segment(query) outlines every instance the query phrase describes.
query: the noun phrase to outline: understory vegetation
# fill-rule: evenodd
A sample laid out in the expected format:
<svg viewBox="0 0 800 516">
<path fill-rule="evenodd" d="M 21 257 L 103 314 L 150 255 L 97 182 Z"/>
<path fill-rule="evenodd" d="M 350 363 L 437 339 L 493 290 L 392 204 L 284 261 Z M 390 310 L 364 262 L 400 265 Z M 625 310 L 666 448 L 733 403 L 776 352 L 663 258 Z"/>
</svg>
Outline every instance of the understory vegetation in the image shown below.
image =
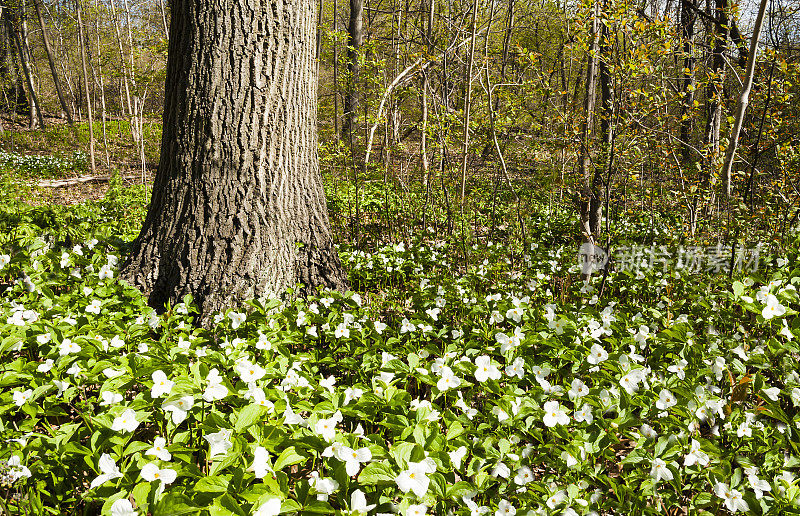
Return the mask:
<svg viewBox="0 0 800 516">
<path fill-rule="evenodd" d="M 257 299 L 218 315 L 211 330 L 196 328 L 191 298 L 157 315 L 137 291 L 117 280 L 118 268 L 145 215 L 148 188 L 114 181 L 103 199 L 71 206 L 37 205 L 12 196 L 15 161 L 9 161 L 0 214 L 0 423 L 3 514 L 407 514 L 724 514 L 730 512 L 785 514 L 800 511 L 800 376 L 798 372 L 798 231 L 791 227 L 729 274 L 730 247 L 714 264 L 695 267 L 642 254 L 583 280 L 578 260 L 577 219 L 566 202 L 554 202 L 552 192 L 518 191 L 528 200 L 523 210 L 510 192 L 470 181 L 473 203 L 461 219 L 457 208 L 377 177 L 354 188 L 328 177 L 329 205 L 352 290 L 292 300 Z M 717 242 L 688 240 L 678 216 L 657 206 L 644 215 L 620 217 L 610 233 L 616 249 L 659 249 L 661 257 L 685 256 L 689 249 L 711 253 Z M 743 233 L 766 242 L 774 227 L 750 227 Z"/>
</svg>

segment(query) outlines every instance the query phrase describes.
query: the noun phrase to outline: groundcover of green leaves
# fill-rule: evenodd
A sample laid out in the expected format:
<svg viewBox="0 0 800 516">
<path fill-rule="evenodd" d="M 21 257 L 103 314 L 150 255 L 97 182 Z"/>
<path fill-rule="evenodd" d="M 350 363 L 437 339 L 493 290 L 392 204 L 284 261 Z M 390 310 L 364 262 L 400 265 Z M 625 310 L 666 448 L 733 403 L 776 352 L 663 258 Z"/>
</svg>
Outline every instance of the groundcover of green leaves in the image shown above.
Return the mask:
<svg viewBox="0 0 800 516">
<path fill-rule="evenodd" d="M 800 387 L 798 371 L 798 257 L 768 258 L 762 271 L 738 278 L 652 269 L 609 273 L 600 298 L 601 277 L 581 283 L 572 247 L 536 246 L 514 252 L 488 241 L 471 249 L 472 265 L 463 268 L 454 257 L 462 251 L 428 238 L 376 247 L 370 252 L 340 248 L 355 291 L 287 302 L 259 299 L 218 315 L 211 331 L 194 328 L 191 298 L 156 316 L 137 291 L 117 281 L 121 253 L 111 217 L 65 237 L 21 219 L 15 236 L 0 240 L 0 357 L 0 420 L 2 425 L 3 509 L 10 514 L 61 514 L 79 509 L 88 514 L 390 514 L 661 514 L 675 507 L 692 514 L 736 512 L 783 514 L 800 510 L 797 476 Z M 547 218 L 530 222 L 545 236 Z"/>
</svg>

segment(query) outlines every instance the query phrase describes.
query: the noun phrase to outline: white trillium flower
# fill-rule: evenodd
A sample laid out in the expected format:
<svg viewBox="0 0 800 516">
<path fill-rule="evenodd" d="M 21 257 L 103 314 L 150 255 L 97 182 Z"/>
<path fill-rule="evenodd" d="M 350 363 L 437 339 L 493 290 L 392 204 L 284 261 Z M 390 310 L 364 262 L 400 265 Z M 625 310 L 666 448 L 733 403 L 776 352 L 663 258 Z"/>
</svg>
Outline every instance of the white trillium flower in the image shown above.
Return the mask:
<svg viewBox="0 0 800 516">
<path fill-rule="evenodd" d="M 273 469 L 270 463 L 269 454 L 265 447 L 259 446 L 254 450 L 254 460 L 249 469 L 255 473 L 256 478 L 264 478 L 268 473 L 272 473 Z"/>
<path fill-rule="evenodd" d="M 546 502 L 547 507 L 553 510 L 564 502 L 567 498 L 567 494 L 565 490 L 561 490 L 556 492 L 549 497 Z"/>
<path fill-rule="evenodd" d="M 633 369 L 620 378 L 620 385 L 631 395 L 637 391 L 640 383 L 645 379 L 645 369 Z"/>
<path fill-rule="evenodd" d="M 640 430 L 641 434 L 646 438 L 650 439 L 654 439 L 658 437 L 657 432 L 648 424 L 645 423 L 641 425 Z"/>
<path fill-rule="evenodd" d="M 243 323 L 245 322 L 247 315 L 242 313 L 232 311 L 227 315 L 231 321 L 231 328 L 235 330 Z"/>
<path fill-rule="evenodd" d="M 671 392 L 666 389 L 662 389 L 659 395 L 659 400 L 656 401 L 656 407 L 660 410 L 666 410 L 674 406 L 677 402 L 674 396 Z"/>
<path fill-rule="evenodd" d="M 284 419 L 284 423 L 290 425 L 299 425 L 304 426 L 307 424 L 305 418 L 297 414 L 295 414 L 291 406 L 287 402 L 286 408 L 283 415 Z"/>
<path fill-rule="evenodd" d="M 719 482 L 714 486 L 714 491 L 717 496 L 723 499 L 725 505 L 728 510 L 735 513 L 740 511 L 745 512 L 749 512 L 749 506 L 743 498 L 741 493 L 735 489 L 731 489 L 727 484 Z"/>
<path fill-rule="evenodd" d="M 100 314 L 102 302 L 98 299 L 94 299 L 84 310 L 88 313 L 92 313 L 96 315 Z"/>
<path fill-rule="evenodd" d="M 81 351 L 81 347 L 77 344 L 73 342 L 69 339 L 64 339 L 59 346 L 59 352 L 60 356 L 65 356 L 70 354 L 77 353 Z"/>
<path fill-rule="evenodd" d="M 667 467 L 667 463 L 663 460 L 659 458 L 655 458 L 652 463 L 652 467 L 650 473 L 655 482 L 659 482 L 663 480 L 669 481 L 674 479 L 673 474 L 669 468 Z"/>
<path fill-rule="evenodd" d="M 319 385 L 324 389 L 328 390 L 328 392 L 333 393 L 335 384 L 336 384 L 336 380 L 334 376 L 330 375 L 327 379 L 323 378 L 319 380 Z"/>
<path fill-rule="evenodd" d="M 684 462 L 684 466 L 691 466 L 696 464 L 704 467 L 709 465 L 710 459 L 708 455 L 701 450 L 701 445 L 696 439 L 692 439 L 689 453 L 685 457 Z"/>
<path fill-rule="evenodd" d="M 765 480 L 758 478 L 758 468 L 754 467 L 745 468 L 745 473 L 748 478 L 748 482 L 753 490 L 757 499 L 762 499 L 764 492 L 771 492 L 771 485 Z"/>
<path fill-rule="evenodd" d="M 575 411 L 574 416 L 576 422 L 586 422 L 587 424 L 591 424 L 594 418 L 591 405 L 585 403 L 580 409 Z"/>
<path fill-rule="evenodd" d="M 249 398 L 257 405 L 267 408 L 269 413 L 274 413 L 274 403 L 271 401 L 266 399 L 266 395 L 262 388 L 256 387 L 251 387 L 247 392 L 245 396 Z"/>
<path fill-rule="evenodd" d="M 116 432 L 124 431 L 125 432 L 132 432 L 139 426 L 140 422 L 136 418 L 136 412 L 132 409 L 127 409 L 119 416 L 114 419 L 111 429 Z"/>
<path fill-rule="evenodd" d="M 101 394 L 102 401 L 98 404 L 101 406 L 108 406 L 115 405 L 121 403 L 124 399 L 122 395 L 113 391 L 103 391 Z"/>
<path fill-rule="evenodd" d="M 421 504 L 412 504 L 406 509 L 405 516 L 425 516 L 428 509 L 427 505 Z"/>
<path fill-rule="evenodd" d="M 147 463 L 142 469 L 140 473 L 142 479 L 149 482 L 160 480 L 165 485 L 174 482 L 177 477 L 177 473 L 175 470 L 168 468 L 160 468 L 154 463 Z"/>
<path fill-rule="evenodd" d="M 172 457 L 170 452 L 166 448 L 166 442 L 165 438 L 161 437 L 156 437 L 153 446 L 145 452 L 145 455 L 152 455 L 163 461 L 170 461 Z"/>
<path fill-rule="evenodd" d="M 258 364 L 253 364 L 243 359 L 242 361 L 238 362 L 235 368 L 242 381 L 246 383 L 253 383 L 259 380 L 265 376 L 266 370 Z"/>
<path fill-rule="evenodd" d="M 490 474 L 495 477 L 503 478 L 507 478 L 510 476 L 511 472 L 510 468 L 503 462 L 498 462 L 491 471 Z"/>
<path fill-rule="evenodd" d="M 771 294 L 766 294 L 766 305 L 762 311 L 762 315 L 765 320 L 769 320 L 775 317 L 779 317 L 783 316 L 786 312 L 786 308 L 782 305 L 780 303 L 775 295 Z"/>
<path fill-rule="evenodd" d="M 448 452 L 449 457 L 454 467 L 454 469 L 458 470 L 461 468 L 461 464 L 463 459 L 467 453 L 467 449 L 464 445 L 458 448 L 458 449 Z"/>
<path fill-rule="evenodd" d="M 475 359 L 475 363 L 476 369 L 474 374 L 476 381 L 483 383 L 489 379 L 498 380 L 501 378 L 501 374 L 499 370 L 492 362 L 491 358 L 487 355 L 481 355 Z"/>
<path fill-rule="evenodd" d="M 462 498 L 470 512 L 470 516 L 482 516 L 490 511 L 489 507 L 485 506 L 480 506 L 475 502 L 473 501 L 472 497 L 466 497 L 466 496 Z"/>
<path fill-rule="evenodd" d="M 90 489 L 93 489 L 105 483 L 106 481 L 122 477 L 123 475 L 110 455 L 106 453 L 103 453 L 100 458 L 98 464 L 100 471 L 100 475 L 93 480 L 90 485 Z"/>
<path fill-rule="evenodd" d="M 174 385 L 174 382 L 170 380 L 162 370 L 158 370 L 152 373 L 153 385 L 151 389 L 151 397 L 156 398 L 169 395 Z"/>
<path fill-rule="evenodd" d="M 232 446 L 230 439 L 231 433 L 230 429 L 221 429 L 219 432 L 208 434 L 203 437 L 209 444 L 209 455 L 212 459 L 218 455 L 225 455 Z"/>
<path fill-rule="evenodd" d="M 525 370 L 525 363 L 523 357 L 517 357 L 514 361 L 505 368 L 505 372 L 507 376 L 511 377 L 516 376 L 520 379 L 524 378 Z"/>
<path fill-rule="evenodd" d="M 677 363 L 672 365 L 667 368 L 668 371 L 673 373 L 677 375 L 680 380 L 685 379 L 685 369 L 688 364 L 687 360 L 681 359 Z"/>
<path fill-rule="evenodd" d="M 133 507 L 132 503 L 126 498 L 121 499 L 117 500 L 112 504 L 110 511 L 111 511 L 111 516 L 137 516 L 138 512 Z"/>
<path fill-rule="evenodd" d="M 317 499 L 321 501 L 327 501 L 330 495 L 335 493 L 339 487 L 339 483 L 334 479 L 326 477 L 321 478 L 317 472 L 312 472 L 310 483 L 311 487 L 317 492 Z"/>
<path fill-rule="evenodd" d="M 32 475 L 30 470 L 26 466 L 22 464 L 21 457 L 14 455 L 9 458 L 7 463 L 8 465 L 10 478 L 12 483 L 15 482 L 21 478 L 30 478 Z"/>
<path fill-rule="evenodd" d="M 553 427 L 558 424 L 565 425 L 569 424 L 570 418 L 557 401 L 552 400 L 545 403 L 544 408 L 545 414 L 543 420 L 544 424 L 548 427 Z"/>
<path fill-rule="evenodd" d="M 347 387 L 344 392 L 344 396 L 343 405 L 347 405 L 350 401 L 357 400 L 362 396 L 364 391 L 362 389 L 353 387 Z"/>
<path fill-rule="evenodd" d="M 350 513 L 356 515 L 365 515 L 370 511 L 376 507 L 376 504 L 367 504 L 365 493 L 359 489 L 357 489 L 351 493 Z"/>
<path fill-rule="evenodd" d="M 776 402 L 779 400 L 780 392 L 781 392 L 779 388 L 775 387 L 770 387 L 768 388 L 764 388 L 762 389 L 765 395 L 772 401 Z"/>
<path fill-rule="evenodd" d="M 517 512 L 516 508 L 508 501 L 503 499 L 499 502 L 497 511 L 495 512 L 495 516 L 514 516 Z"/>
<path fill-rule="evenodd" d="M 13 391 L 13 400 L 16 406 L 20 407 L 26 403 L 26 402 L 32 398 L 33 393 L 33 389 L 28 389 L 24 391 Z"/>
<path fill-rule="evenodd" d="M 104 368 L 103 373 L 107 378 L 111 379 L 119 377 L 124 375 L 126 372 L 123 370 L 111 368 Z"/>
<path fill-rule="evenodd" d="M 166 412 L 171 412 L 171 420 L 177 425 L 181 424 L 187 417 L 189 410 L 194 406 L 194 399 L 192 395 L 186 395 L 177 399 L 169 401 L 165 401 L 162 405 L 162 409 Z"/>
<path fill-rule="evenodd" d="M 254 511 L 252 516 L 277 516 L 280 514 L 282 502 L 279 498 L 272 498 L 262 504 Z"/>
<path fill-rule="evenodd" d="M 441 376 L 437 383 L 437 388 L 443 392 L 452 389 L 458 388 L 461 384 L 461 379 L 455 375 L 451 368 L 447 366 L 443 366 L 441 372 Z"/>
<path fill-rule="evenodd" d="M 430 481 L 427 475 L 436 471 L 436 467 L 431 458 L 418 462 L 408 462 L 408 468 L 399 474 L 395 480 L 400 490 L 405 493 L 412 491 L 421 499 L 427 493 Z"/>
<path fill-rule="evenodd" d="M 66 391 L 70 384 L 66 381 L 53 380 L 53 384 L 57 387 L 58 391 L 57 396 L 60 396 L 59 397 Z"/>
<path fill-rule="evenodd" d="M 332 417 L 328 418 L 319 419 L 314 427 L 315 432 L 329 442 L 334 440 L 336 429 L 336 425 L 342 421 L 342 415 L 340 411 L 337 411 Z"/>
<path fill-rule="evenodd" d="M 336 458 L 345 463 L 348 476 L 355 476 L 360 470 L 362 462 L 363 463 L 369 462 L 372 458 L 371 451 L 365 447 L 355 450 L 346 446 L 342 446 L 336 450 L 335 454 Z"/>
<path fill-rule="evenodd" d="M 224 399 L 228 394 L 228 390 L 222 383 L 222 379 L 216 367 L 210 370 L 206 379 L 207 383 L 207 386 L 203 394 L 203 398 L 207 403 Z"/>
<path fill-rule="evenodd" d="M 576 378 L 571 381 L 571 387 L 568 393 L 569 398 L 572 400 L 578 399 L 585 396 L 589 394 L 589 389 L 581 379 Z"/>
<path fill-rule="evenodd" d="M 514 482 L 518 485 L 523 486 L 529 484 L 533 479 L 533 475 L 531 469 L 526 466 L 522 466 L 516 473 L 514 478 Z"/>
</svg>

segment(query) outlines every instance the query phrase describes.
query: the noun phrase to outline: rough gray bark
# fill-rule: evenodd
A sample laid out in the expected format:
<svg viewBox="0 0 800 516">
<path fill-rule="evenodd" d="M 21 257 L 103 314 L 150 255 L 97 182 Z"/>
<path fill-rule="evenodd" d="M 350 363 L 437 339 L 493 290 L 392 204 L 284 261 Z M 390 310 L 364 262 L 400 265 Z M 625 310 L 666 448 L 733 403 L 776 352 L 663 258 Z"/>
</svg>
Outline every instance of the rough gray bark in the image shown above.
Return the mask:
<svg viewBox="0 0 800 516">
<path fill-rule="evenodd" d="M 317 81 L 315 60 L 315 0 L 176 0 L 172 3 L 161 156 L 146 220 L 120 276 L 142 290 L 156 309 L 191 293 L 201 312 L 201 321 L 207 323 L 214 313 L 244 299 L 263 296 L 277 297 L 300 282 L 306 286 L 305 293 L 317 287 L 346 288 L 346 278 L 332 240 L 318 166 L 316 124 Z"/>
</svg>

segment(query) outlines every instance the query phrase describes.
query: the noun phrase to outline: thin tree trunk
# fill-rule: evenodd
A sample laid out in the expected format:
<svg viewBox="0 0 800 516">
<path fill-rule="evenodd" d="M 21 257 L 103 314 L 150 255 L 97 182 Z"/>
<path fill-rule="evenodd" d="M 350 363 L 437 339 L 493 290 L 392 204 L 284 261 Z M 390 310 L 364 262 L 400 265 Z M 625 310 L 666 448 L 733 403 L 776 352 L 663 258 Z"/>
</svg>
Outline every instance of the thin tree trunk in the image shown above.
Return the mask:
<svg viewBox="0 0 800 516">
<path fill-rule="evenodd" d="M 98 71 L 97 75 L 99 79 L 101 106 L 101 122 L 106 166 L 110 168 L 110 160 L 107 133 L 107 127 L 106 120 L 107 116 L 106 109 L 105 84 L 102 67 L 102 53 L 100 37 L 100 9 L 98 8 L 95 17 L 95 29 L 97 52 Z M 95 0 L 95 5 L 97 8 L 97 0 Z"/>
<path fill-rule="evenodd" d="M 30 120 L 29 126 L 32 128 L 36 127 L 37 121 L 40 127 L 45 127 L 45 125 L 38 98 L 34 86 L 30 68 L 17 26 L 19 22 L 18 17 L 13 10 L 6 7 L 9 16 L 6 19 L 9 30 L 13 36 L 14 44 L 18 54 L 29 94 Z"/>
<path fill-rule="evenodd" d="M 583 180 L 583 188 L 580 201 L 580 217 L 584 240 L 593 244 L 599 227 L 593 227 L 593 221 L 597 219 L 593 212 L 596 206 L 603 207 L 597 198 L 598 194 L 593 187 L 593 167 L 591 151 L 592 145 L 597 82 L 599 65 L 600 11 L 600 0 L 593 0 L 591 18 L 590 46 L 587 57 L 587 73 L 584 109 L 585 118 L 583 123 L 579 159 L 578 158 L 579 175 Z"/>
<path fill-rule="evenodd" d="M 129 7 L 128 0 L 124 0 L 124 9 L 126 20 L 126 25 L 128 41 L 129 55 L 129 79 L 131 87 L 131 94 L 133 103 L 131 107 L 131 135 L 135 145 L 139 145 L 139 141 L 143 136 L 135 127 L 138 123 L 133 119 L 138 116 L 141 102 L 140 96 L 137 89 L 135 74 L 136 69 L 133 50 L 134 46 L 132 32 L 131 11 Z"/>
<path fill-rule="evenodd" d="M 133 106 L 131 98 L 129 82 L 129 75 L 126 61 L 127 59 L 123 47 L 123 41 L 119 25 L 119 20 L 117 16 L 115 5 L 115 0 L 110 0 L 109 5 L 110 5 L 113 22 L 120 54 L 120 62 L 122 69 L 122 81 L 124 86 L 125 96 L 128 110 L 128 114 L 131 118 L 133 115 Z"/>
<path fill-rule="evenodd" d="M 685 170 L 689 170 L 692 159 L 691 141 L 694 128 L 694 117 L 690 114 L 694 107 L 694 78 L 695 74 L 694 70 L 695 64 L 693 45 L 694 30 L 696 17 L 694 8 L 696 0 L 681 0 L 680 4 L 681 34 L 684 55 L 682 76 L 680 83 L 680 91 L 682 96 L 680 130 L 682 164 Z"/>
<path fill-rule="evenodd" d="M 76 8 L 78 29 L 79 47 L 81 58 L 83 77 L 87 108 L 87 112 L 89 127 L 89 149 L 91 174 L 96 176 L 95 149 L 92 110 L 92 104 L 90 94 L 88 78 L 88 72 L 86 58 L 86 49 L 85 34 L 82 20 L 81 7 L 81 0 L 76 0 Z"/>
<path fill-rule="evenodd" d="M 758 43 L 762 29 L 764 16 L 767 4 L 767 0 L 761 0 L 751 39 L 750 49 L 747 62 L 745 79 L 737 106 L 734 122 L 731 132 L 730 142 L 726 154 L 723 170 L 724 190 L 726 197 L 730 197 L 731 189 L 731 173 L 746 108 L 749 102 L 749 96 L 752 86 L 755 73 L 755 62 Z"/>
<path fill-rule="evenodd" d="M 428 99 L 429 77 L 427 71 L 423 71 L 422 78 L 422 123 L 420 153 L 422 169 L 422 182 L 424 186 L 429 187 L 429 180 L 430 170 L 427 145 L 428 119 Z M 430 53 L 433 47 L 432 34 L 435 5 L 435 0 L 427 0 L 429 6 L 425 4 L 426 0 L 421 0 L 421 19 L 424 32 L 425 51 Z"/>
<path fill-rule="evenodd" d="M 338 42 L 335 37 L 332 42 L 333 48 L 333 69 L 334 95 L 333 99 L 334 105 L 334 132 L 337 143 L 340 141 L 339 118 L 338 110 L 339 100 L 339 69 Z M 338 0 L 333 0 L 332 28 L 335 33 L 337 29 Z"/>
<path fill-rule="evenodd" d="M 360 67 L 359 58 L 363 41 L 363 0 L 350 0 L 350 8 L 348 28 L 347 50 L 348 62 L 348 78 L 344 101 L 344 118 L 342 128 L 342 138 L 351 139 L 353 127 L 357 120 L 360 96 L 358 77 L 360 73 Z"/>
<path fill-rule="evenodd" d="M 50 68 L 59 102 L 66 116 L 67 120 L 70 125 L 74 125 L 74 121 L 70 110 L 66 102 L 63 92 L 60 79 L 55 64 L 55 60 L 49 40 L 48 32 L 41 11 L 40 0 L 33 0 L 38 20 L 41 28 L 44 47 L 48 58 L 48 63 Z"/>
<path fill-rule="evenodd" d="M 725 11 L 725 0 L 716 0 L 715 17 L 717 21 L 714 34 L 714 45 L 712 51 L 712 78 L 708 88 L 709 104 L 708 117 L 704 141 L 707 147 L 708 157 L 708 174 L 704 182 L 713 186 L 717 180 L 717 160 L 719 156 L 720 134 L 724 95 L 725 60 L 724 56 L 727 46 L 727 17 Z"/>
<path fill-rule="evenodd" d="M 470 47 L 464 81 L 465 93 L 463 115 L 463 128 L 464 134 L 463 138 L 461 172 L 460 206 L 462 221 L 463 222 L 464 205 L 466 192 L 466 187 L 469 147 L 469 131 L 472 89 L 471 85 L 474 63 L 475 45 L 477 33 L 477 12 L 479 5 L 479 0 L 475 0 L 472 7 L 471 28 Z"/>
<path fill-rule="evenodd" d="M 514 9 L 515 5 L 515 0 L 508 0 L 507 15 L 507 22 L 503 40 L 501 68 L 501 79 L 504 83 L 506 79 L 506 68 L 508 61 L 509 52 L 514 24 L 514 17 L 515 13 Z"/>
<path fill-rule="evenodd" d="M 610 187 L 611 175 L 613 169 L 614 113 L 614 98 L 613 81 L 608 64 L 611 55 L 610 42 L 615 40 L 615 34 L 610 36 L 608 25 L 601 23 L 600 27 L 599 54 L 597 58 L 599 62 L 599 79 L 601 92 L 600 121 L 600 138 L 602 146 L 601 159 L 595 167 L 592 182 L 592 194 L 590 210 L 590 226 L 596 239 L 600 235 L 603 212 L 603 205 L 607 200 L 607 192 Z M 608 10 L 609 0 L 603 0 L 603 8 Z M 603 174 L 605 169 L 608 173 L 604 185 Z"/>
<path fill-rule="evenodd" d="M 168 42 L 169 36 L 169 32 L 166 14 L 164 4 L 164 0 L 158 0 L 159 8 L 163 26 L 164 30 L 165 38 Z"/>
</svg>

